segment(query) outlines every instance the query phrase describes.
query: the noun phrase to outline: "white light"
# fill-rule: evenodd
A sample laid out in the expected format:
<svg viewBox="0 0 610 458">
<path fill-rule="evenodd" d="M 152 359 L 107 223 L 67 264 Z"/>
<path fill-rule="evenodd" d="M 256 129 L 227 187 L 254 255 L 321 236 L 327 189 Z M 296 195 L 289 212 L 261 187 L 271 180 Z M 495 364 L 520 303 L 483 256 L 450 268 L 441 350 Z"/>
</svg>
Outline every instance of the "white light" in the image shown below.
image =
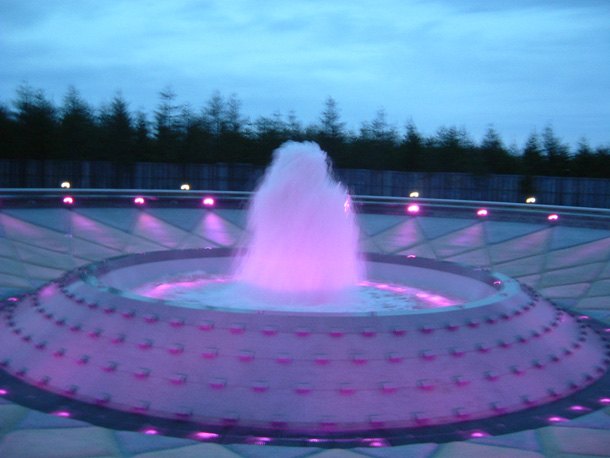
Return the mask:
<svg viewBox="0 0 610 458">
<path fill-rule="evenodd" d="M 487 216 L 488 214 L 488 210 L 486 209 L 480 209 L 477 211 L 477 215 L 480 216 Z"/>
<path fill-rule="evenodd" d="M 139 205 L 143 205 L 145 203 L 145 199 L 142 197 L 137 197 L 134 199 L 134 203 Z"/>
<path fill-rule="evenodd" d="M 419 192 L 415 191 L 414 191 L 410 193 L 409 197 L 414 198 L 420 197 L 419 196 Z"/>
<path fill-rule="evenodd" d="M 416 204 L 412 204 L 407 207 L 407 211 L 410 213 L 417 213 L 421 210 L 420 209 L 419 205 Z"/>
<path fill-rule="evenodd" d="M 215 202 L 215 200 L 211 197 L 207 197 L 203 199 L 202 203 L 206 206 L 214 206 Z"/>
<path fill-rule="evenodd" d="M 62 182 L 60 186 L 61 186 L 61 188 L 69 189 L 71 186 L 70 182 L 66 181 L 65 181 L 63 182 Z"/>
<path fill-rule="evenodd" d="M 182 190 L 189 191 L 190 189 L 190 185 L 188 184 L 182 184 L 180 188 Z"/>
<path fill-rule="evenodd" d="M 528 197 L 525 202 L 531 204 L 537 203 L 536 202 L 536 198 L 534 197 Z"/>
<path fill-rule="evenodd" d="M 548 215 L 547 219 L 550 221 L 557 221 L 559 218 L 560 217 L 556 214 L 552 214 Z"/>
</svg>

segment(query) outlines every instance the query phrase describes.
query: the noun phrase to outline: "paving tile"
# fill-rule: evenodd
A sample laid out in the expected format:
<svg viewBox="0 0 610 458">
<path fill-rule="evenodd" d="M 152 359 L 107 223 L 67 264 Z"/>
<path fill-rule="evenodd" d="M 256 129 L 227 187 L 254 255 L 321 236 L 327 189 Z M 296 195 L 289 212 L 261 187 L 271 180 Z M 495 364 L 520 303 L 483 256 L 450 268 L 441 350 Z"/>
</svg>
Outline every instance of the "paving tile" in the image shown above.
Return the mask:
<svg viewBox="0 0 610 458">
<path fill-rule="evenodd" d="M 127 455 L 140 454 L 153 451 L 166 450 L 188 446 L 197 444 L 191 440 L 158 435 L 148 435 L 136 432 L 126 431 L 114 431 L 114 436 L 119 449 L 123 454 Z"/>
<path fill-rule="evenodd" d="M 331 449 L 329 450 L 325 450 L 319 453 L 311 455 L 310 454 L 311 458 L 363 458 L 367 456 L 350 450 L 338 449 Z M 269 456 L 272 457 L 272 455 Z"/>
<path fill-rule="evenodd" d="M 161 450 L 135 455 L 131 458 L 241 458 L 239 455 L 231 451 L 225 447 L 217 444 L 197 444 L 190 446 L 177 448 L 170 450 Z"/>
<path fill-rule="evenodd" d="M 415 444 L 391 447 L 371 448 L 373 447 L 365 448 L 356 448 L 353 450 L 359 452 L 371 457 L 380 458 L 430 458 L 434 452 L 439 447 L 438 444 L 430 443 L 423 444 Z"/>
<path fill-rule="evenodd" d="M 478 223 L 477 221 L 467 219 L 455 218 L 422 217 L 418 217 L 416 220 L 425 235 L 429 240 L 437 238 L 450 233 Z"/>
<path fill-rule="evenodd" d="M 471 439 L 467 442 L 489 445 L 506 447 L 533 451 L 537 452 L 541 452 L 541 445 L 534 431 L 532 429 L 515 433 Z"/>
<path fill-rule="evenodd" d="M 546 454 L 557 453 L 587 454 L 602 456 L 610 456 L 610 431 L 606 430 L 579 428 L 557 427 L 548 427 L 537 430 L 544 450 Z"/>
<path fill-rule="evenodd" d="M 558 226 L 554 227 L 551 242 L 550 249 L 554 250 L 582 244 L 610 237 L 610 231 L 601 229 L 592 229 L 577 227 Z"/>
<path fill-rule="evenodd" d="M 565 423 L 560 424 L 563 427 L 572 427 L 610 430 L 610 414 L 603 411 L 597 411 L 590 414 L 582 416 Z"/>
<path fill-rule="evenodd" d="M 544 458 L 544 455 L 530 450 L 522 450 L 511 448 L 485 445 L 468 442 L 453 442 L 447 444 L 441 445 L 439 451 L 434 454 L 434 458 L 523 458 Z"/>
<path fill-rule="evenodd" d="M 362 235 L 367 237 L 374 236 L 391 228 L 405 222 L 405 217 L 401 215 L 383 215 L 361 214 L 357 214 L 356 218 Z"/>
<path fill-rule="evenodd" d="M 489 244 L 494 244 L 502 242 L 545 229 L 547 226 L 526 223 L 491 221 L 486 221 L 484 224 L 487 236 L 487 240 Z"/>
<path fill-rule="evenodd" d="M 109 456 L 114 457 L 120 457 L 120 453 L 110 431 L 102 428 L 92 427 L 90 428 L 56 429 L 22 430 L 12 432 L 6 435 L 0 443 L 0 456 L 14 458 L 83 458 Z"/>
<path fill-rule="evenodd" d="M 19 423 L 15 427 L 16 430 L 34 429 L 59 428 L 91 427 L 92 426 L 88 423 L 70 418 L 59 417 L 59 416 L 47 414 L 34 410 L 28 409 L 27 413 Z"/>
<path fill-rule="evenodd" d="M 27 415 L 28 409 L 24 407 L 20 406 L 16 404 L 0 404 L 0 436 L 8 433 Z"/>
<path fill-rule="evenodd" d="M 272 446 L 263 446 L 251 445 L 236 444 L 232 445 L 226 445 L 225 447 L 243 458 L 266 458 L 270 457 L 275 458 L 295 458 L 308 457 L 317 450 L 316 448 L 306 447 L 294 447 Z"/>
</svg>

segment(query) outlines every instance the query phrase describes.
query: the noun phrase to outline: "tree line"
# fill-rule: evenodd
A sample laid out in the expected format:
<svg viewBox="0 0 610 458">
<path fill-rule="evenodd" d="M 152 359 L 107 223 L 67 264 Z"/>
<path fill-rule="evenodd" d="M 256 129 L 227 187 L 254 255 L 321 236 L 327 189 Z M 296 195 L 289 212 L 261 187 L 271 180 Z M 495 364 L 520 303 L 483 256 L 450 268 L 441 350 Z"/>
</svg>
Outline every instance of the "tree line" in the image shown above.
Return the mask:
<svg viewBox="0 0 610 458">
<path fill-rule="evenodd" d="M 240 99 L 234 94 L 227 97 L 216 91 L 198 111 L 188 104 L 178 104 L 173 90 L 169 87 L 159 92 L 159 101 L 152 115 L 139 111 L 132 111 L 121 93 L 117 93 L 110 102 L 96 108 L 83 99 L 75 87 L 69 87 L 60 106 L 56 106 L 40 89 L 24 84 L 17 89 L 15 99 L 7 103 L 0 102 L 0 158 L 106 160 L 119 162 L 236 163 L 267 164 L 274 149 L 287 140 L 315 141 L 330 155 L 335 167 L 425 172 L 461 172 L 479 175 L 494 174 L 517 174 L 529 177 L 538 175 L 557 176 L 610 177 L 610 146 L 593 147 L 584 139 L 574 151 L 557 136 L 550 124 L 540 133 L 532 132 L 522 147 L 515 145 L 507 146 L 491 125 L 480 142 L 474 141 L 464 129 L 443 126 L 433 135 L 425 136 L 410 121 L 401 132 L 388 121 L 385 111 L 380 108 L 373 120 L 363 122 L 357 131 L 348 130 L 342 120 L 337 102 L 331 97 L 327 97 L 317 123 L 305 126 L 291 110 L 286 116 L 278 112 L 252 120 L 242 114 Z"/>
</svg>

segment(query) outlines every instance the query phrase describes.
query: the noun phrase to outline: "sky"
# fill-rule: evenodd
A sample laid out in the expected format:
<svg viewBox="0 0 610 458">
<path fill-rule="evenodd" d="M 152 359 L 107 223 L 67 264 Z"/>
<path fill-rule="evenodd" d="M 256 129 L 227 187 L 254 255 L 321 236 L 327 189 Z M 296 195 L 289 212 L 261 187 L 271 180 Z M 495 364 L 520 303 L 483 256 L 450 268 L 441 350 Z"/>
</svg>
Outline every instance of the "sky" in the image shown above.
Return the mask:
<svg viewBox="0 0 610 458">
<path fill-rule="evenodd" d="M 70 84 L 95 108 L 112 100 L 119 90 L 132 109 L 152 114 L 164 89 L 171 87 L 179 103 L 187 103 L 199 111 L 217 90 L 226 98 L 235 93 L 242 103 L 242 113 L 252 120 L 278 112 L 285 116 L 292 110 L 305 125 L 318 122 L 328 96 L 335 99 L 346 127 L 357 132 L 363 122 L 373 120 L 380 109 L 401 133 L 410 121 L 425 135 L 433 135 L 442 126 L 463 128 L 478 142 L 491 124 L 507 145 L 522 146 L 529 135 L 551 125 L 559 138 L 574 148 L 583 137 L 593 146 L 610 146 L 610 1 L 606 0 L 237 0 L 52 0 L 0 0 L 0 103 L 11 104 L 20 85 L 29 84 L 60 106 Z"/>
</svg>

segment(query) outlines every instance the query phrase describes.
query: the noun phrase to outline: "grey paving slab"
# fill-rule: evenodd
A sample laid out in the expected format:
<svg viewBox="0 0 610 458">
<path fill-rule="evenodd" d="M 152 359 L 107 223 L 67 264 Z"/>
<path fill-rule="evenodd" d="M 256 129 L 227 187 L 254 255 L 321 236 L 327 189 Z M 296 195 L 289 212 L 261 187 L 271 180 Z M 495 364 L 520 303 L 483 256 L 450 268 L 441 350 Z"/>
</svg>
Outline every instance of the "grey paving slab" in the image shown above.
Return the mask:
<svg viewBox="0 0 610 458">
<path fill-rule="evenodd" d="M 438 451 L 434 454 L 433 458 L 521 458 L 542 458 L 546 455 L 540 453 L 528 450 L 523 450 L 506 447 L 493 446 L 473 443 L 469 442 L 454 442 L 441 445 Z"/>
<path fill-rule="evenodd" d="M 83 458 L 107 456 L 117 457 L 121 456 L 111 432 L 102 428 L 91 427 L 87 428 L 18 430 L 7 434 L 0 443 L 0 457 L 15 458 Z"/>
<path fill-rule="evenodd" d="M 610 431 L 599 429 L 558 427 L 543 428 L 538 431 L 545 453 L 550 454 L 560 453 L 587 454 L 601 456 L 610 456 Z"/>
<path fill-rule="evenodd" d="M 114 435 L 118 448 L 123 455 L 128 456 L 163 450 L 169 450 L 177 448 L 188 447 L 197 444 L 191 440 L 171 437 L 167 437 L 162 435 L 149 435 L 136 432 L 126 431 L 115 431 Z"/>
</svg>

